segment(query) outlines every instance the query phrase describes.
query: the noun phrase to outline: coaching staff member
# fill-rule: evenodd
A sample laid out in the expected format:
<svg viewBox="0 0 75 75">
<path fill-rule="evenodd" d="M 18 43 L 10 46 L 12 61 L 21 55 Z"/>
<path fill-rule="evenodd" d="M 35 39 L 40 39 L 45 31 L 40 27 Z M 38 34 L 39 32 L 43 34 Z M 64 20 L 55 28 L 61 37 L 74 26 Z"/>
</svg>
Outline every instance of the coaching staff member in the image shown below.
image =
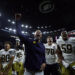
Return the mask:
<svg viewBox="0 0 75 75">
<path fill-rule="evenodd" d="M 42 33 L 40 30 L 36 30 L 34 35 L 34 39 L 30 39 L 30 38 L 21 34 L 21 30 L 20 21 L 21 14 L 16 14 L 15 18 L 16 20 L 16 26 L 17 34 L 22 42 L 24 43 L 26 48 L 25 51 L 26 54 L 25 63 L 24 65 L 26 69 L 25 75 L 44 75 L 43 70 L 44 70 L 46 65 L 45 62 L 45 48 L 42 42 L 41 43 Z"/>
</svg>

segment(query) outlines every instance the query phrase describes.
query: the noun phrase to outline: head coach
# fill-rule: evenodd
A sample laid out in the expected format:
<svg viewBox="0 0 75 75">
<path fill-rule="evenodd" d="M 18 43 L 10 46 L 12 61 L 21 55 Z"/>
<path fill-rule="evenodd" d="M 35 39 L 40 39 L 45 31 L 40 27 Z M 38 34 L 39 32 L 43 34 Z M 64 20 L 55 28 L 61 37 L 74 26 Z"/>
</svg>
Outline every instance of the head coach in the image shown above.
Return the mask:
<svg viewBox="0 0 75 75">
<path fill-rule="evenodd" d="M 20 39 L 25 45 L 25 53 L 26 51 L 25 62 L 24 66 L 26 69 L 26 73 L 25 71 L 24 75 L 44 75 L 43 70 L 44 70 L 46 65 L 45 62 L 45 48 L 42 42 L 41 43 L 42 33 L 40 30 L 36 30 L 34 36 L 34 37 L 35 38 L 31 39 L 27 36 L 21 34 L 21 29 L 20 22 L 21 14 L 16 14 L 15 17 L 16 22 L 16 26 L 17 34 Z"/>
</svg>

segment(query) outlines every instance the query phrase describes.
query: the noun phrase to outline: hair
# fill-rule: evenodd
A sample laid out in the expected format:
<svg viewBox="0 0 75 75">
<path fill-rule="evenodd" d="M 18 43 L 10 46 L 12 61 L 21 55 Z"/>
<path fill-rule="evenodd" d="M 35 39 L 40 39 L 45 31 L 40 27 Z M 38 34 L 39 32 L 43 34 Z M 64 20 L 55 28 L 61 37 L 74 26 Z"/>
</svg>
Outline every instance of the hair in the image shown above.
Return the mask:
<svg viewBox="0 0 75 75">
<path fill-rule="evenodd" d="M 50 39 L 49 38 L 53 40 L 54 39 L 50 36 L 48 36 L 46 40 Z"/>
<path fill-rule="evenodd" d="M 38 31 L 42 34 L 41 30 L 37 30 L 36 30 L 34 34 L 35 35 L 37 31 Z"/>
<path fill-rule="evenodd" d="M 61 35 L 64 33 L 68 34 L 67 31 L 63 31 L 62 30 Z"/>
<path fill-rule="evenodd" d="M 53 38 L 50 36 L 48 36 L 47 39 L 49 38 Z"/>
<path fill-rule="evenodd" d="M 10 44 L 8 45 L 12 46 L 12 43 L 9 41 L 7 41 L 3 44 Z"/>
</svg>

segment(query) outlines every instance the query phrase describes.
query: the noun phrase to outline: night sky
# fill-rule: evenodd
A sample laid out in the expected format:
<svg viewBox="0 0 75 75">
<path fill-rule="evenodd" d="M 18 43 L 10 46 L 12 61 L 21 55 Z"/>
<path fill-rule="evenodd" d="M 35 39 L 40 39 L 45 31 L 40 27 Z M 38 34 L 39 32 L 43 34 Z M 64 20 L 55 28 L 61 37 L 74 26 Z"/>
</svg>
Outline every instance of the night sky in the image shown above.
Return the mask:
<svg viewBox="0 0 75 75">
<path fill-rule="evenodd" d="M 67 29 L 67 30 L 71 30 L 75 28 L 75 1 L 73 0 L 50 0 L 54 5 L 54 10 L 52 12 L 48 13 L 42 13 L 39 11 L 39 7 L 40 3 L 41 3 L 46 0 L 0 0 L 0 11 L 7 16 L 11 17 L 9 18 L 14 18 L 15 13 L 19 13 L 18 12 L 22 14 L 22 20 L 25 24 L 26 23 L 30 24 L 34 26 L 39 25 L 50 25 L 55 29 L 63 28 L 63 27 Z"/>
</svg>

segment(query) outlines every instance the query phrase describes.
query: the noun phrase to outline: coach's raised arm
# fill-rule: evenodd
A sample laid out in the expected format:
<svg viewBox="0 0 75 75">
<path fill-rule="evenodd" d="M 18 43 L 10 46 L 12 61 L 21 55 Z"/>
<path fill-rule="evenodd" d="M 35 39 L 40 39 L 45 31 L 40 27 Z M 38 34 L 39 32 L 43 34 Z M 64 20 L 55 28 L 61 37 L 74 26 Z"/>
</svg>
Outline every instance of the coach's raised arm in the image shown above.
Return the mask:
<svg viewBox="0 0 75 75">
<path fill-rule="evenodd" d="M 44 75 L 43 72 L 44 69 L 46 65 L 45 64 L 45 48 L 42 42 L 40 41 L 42 37 L 42 32 L 40 30 L 36 30 L 34 35 L 34 39 L 29 39 L 29 37 L 22 35 L 21 32 L 20 20 L 21 14 L 17 14 L 15 17 L 16 21 L 16 27 L 17 33 L 19 37 L 21 40 L 21 42 L 22 40 L 24 44 L 25 42 L 25 48 L 26 46 L 25 53 L 26 51 L 25 65 L 24 65 L 27 71 L 26 70 L 25 75 L 32 75 L 32 73 L 35 73 L 35 75 L 37 74 L 38 75 Z"/>
</svg>

